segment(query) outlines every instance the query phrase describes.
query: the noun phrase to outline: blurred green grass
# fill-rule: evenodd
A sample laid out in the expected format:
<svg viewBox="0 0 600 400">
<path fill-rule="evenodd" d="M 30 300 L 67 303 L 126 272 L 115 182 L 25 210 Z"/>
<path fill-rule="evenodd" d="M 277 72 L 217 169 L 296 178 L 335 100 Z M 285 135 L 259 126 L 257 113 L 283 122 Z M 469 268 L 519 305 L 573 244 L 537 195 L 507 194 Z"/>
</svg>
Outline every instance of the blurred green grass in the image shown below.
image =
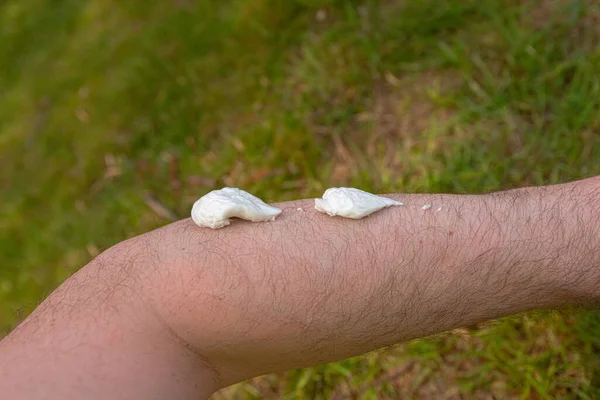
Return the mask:
<svg viewBox="0 0 600 400">
<path fill-rule="evenodd" d="M 226 185 L 242 187 L 272 202 L 316 195 L 331 185 L 351 185 L 375 192 L 439 192 L 468 193 L 566 181 L 600 173 L 600 6 L 594 0 L 442 0 L 405 1 L 363 0 L 223 0 L 219 1 L 5 0 L 0 3 L 0 185 L 3 203 L 0 212 L 0 329 L 6 333 L 67 276 L 111 244 L 187 215 L 193 201 L 208 191 Z M 594 311 L 571 310 L 511 317 L 337 363 L 258 378 L 225 391 L 221 398 L 596 398 L 600 393 L 600 316 Z"/>
</svg>

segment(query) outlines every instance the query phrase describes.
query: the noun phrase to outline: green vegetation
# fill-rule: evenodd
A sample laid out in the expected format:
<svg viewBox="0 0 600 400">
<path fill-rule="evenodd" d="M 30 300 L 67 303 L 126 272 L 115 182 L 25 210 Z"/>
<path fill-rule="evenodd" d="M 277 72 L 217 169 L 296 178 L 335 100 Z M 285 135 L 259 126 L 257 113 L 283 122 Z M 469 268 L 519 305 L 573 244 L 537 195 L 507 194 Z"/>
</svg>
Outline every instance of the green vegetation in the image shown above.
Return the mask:
<svg viewBox="0 0 600 400">
<path fill-rule="evenodd" d="M 269 0 L 164 0 L 128 1 L 104 0 L 5 0 L 0 3 L 0 329 L 7 332 L 51 290 L 100 251 L 121 240 L 187 215 L 193 201 L 208 191 L 228 184 L 241 187 L 271 202 L 318 195 L 328 186 L 343 184 L 378 192 L 478 192 L 571 180 L 600 173 L 600 6 L 594 0 L 423 0 L 419 1 Z M 221 398 L 382 398 L 379 391 L 389 398 L 597 398 L 600 394 L 600 314 L 575 310 L 508 318 L 337 363 L 259 378 L 228 390 Z"/>
</svg>

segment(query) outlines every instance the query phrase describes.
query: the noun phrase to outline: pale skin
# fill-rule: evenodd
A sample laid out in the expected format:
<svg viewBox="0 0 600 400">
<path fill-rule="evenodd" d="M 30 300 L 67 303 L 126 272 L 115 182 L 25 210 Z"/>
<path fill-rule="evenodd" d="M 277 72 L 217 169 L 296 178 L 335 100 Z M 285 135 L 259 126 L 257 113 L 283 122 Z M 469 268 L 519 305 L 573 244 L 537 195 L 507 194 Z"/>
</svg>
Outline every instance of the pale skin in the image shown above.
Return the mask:
<svg viewBox="0 0 600 400">
<path fill-rule="evenodd" d="M 596 306 L 600 300 L 600 177 L 567 184 L 532 188 L 474 196 L 444 195 L 388 195 L 407 205 L 388 208 L 359 221 L 318 214 L 311 199 L 275 204 L 284 210 L 275 221 L 258 224 L 238 220 L 218 231 L 196 227 L 188 218 L 113 246 L 72 276 L 43 302 L 22 324 L 0 343 L 0 393 L 10 399 L 106 399 L 203 399 L 222 387 L 261 374 L 334 361 L 407 340 L 527 310 L 572 305 Z"/>
</svg>

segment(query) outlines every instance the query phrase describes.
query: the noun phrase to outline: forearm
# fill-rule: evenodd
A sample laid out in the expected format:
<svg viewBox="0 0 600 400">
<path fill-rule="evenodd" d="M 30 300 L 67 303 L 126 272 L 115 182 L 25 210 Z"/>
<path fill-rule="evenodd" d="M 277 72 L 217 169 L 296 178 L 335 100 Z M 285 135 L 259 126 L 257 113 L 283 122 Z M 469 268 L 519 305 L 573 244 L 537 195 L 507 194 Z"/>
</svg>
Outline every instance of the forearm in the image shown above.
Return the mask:
<svg viewBox="0 0 600 400">
<path fill-rule="evenodd" d="M 279 204 L 284 211 L 273 223 L 236 222 L 218 231 L 196 227 L 190 220 L 180 221 L 120 244 L 108 250 L 66 282 L 12 334 L 0 344 L 0 390 L 13 398 L 76 397 L 148 398 L 153 397 L 185 398 L 208 394 L 221 386 L 255 375 L 336 360 L 413 338 L 529 309 L 598 301 L 600 279 L 599 260 L 597 178 L 567 185 L 519 190 L 480 196 L 429 195 L 395 195 L 407 205 L 386 209 L 360 221 L 335 218 L 315 212 L 312 199 Z"/>
<path fill-rule="evenodd" d="M 168 299 L 157 298 L 157 303 L 174 330 L 215 364 L 225 384 L 257 374 L 332 361 L 409 339 L 492 318 L 541 307 L 553 307 L 581 300 L 591 300 L 598 280 L 596 206 L 593 185 L 573 185 L 546 189 L 531 189 L 484 196 L 422 195 L 398 195 L 407 206 L 388 209 L 359 221 L 332 218 L 314 211 L 310 200 L 279 204 L 285 210 L 276 221 L 264 225 L 239 222 L 217 232 L 198 228 L 188 221 L 182 221 L 157 234 L 164 237 L 178 237 L 180 248 L 171 240 L 163 240 L 173 249 L 160 249 L 161 254 L 170 254 L 164 261 L 173 266 L 159 273 L 161 285 L 167 287 Z M 433 204 L 429 210 L 422 210 L 423 204 Z"/>
</svg>

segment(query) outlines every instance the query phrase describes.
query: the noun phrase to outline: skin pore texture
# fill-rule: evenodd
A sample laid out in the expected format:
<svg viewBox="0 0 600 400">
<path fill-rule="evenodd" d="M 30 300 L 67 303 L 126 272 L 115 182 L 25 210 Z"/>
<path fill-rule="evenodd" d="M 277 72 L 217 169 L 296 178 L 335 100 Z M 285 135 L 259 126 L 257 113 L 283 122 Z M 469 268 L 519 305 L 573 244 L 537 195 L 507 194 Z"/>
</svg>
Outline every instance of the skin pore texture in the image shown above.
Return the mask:
<svg viewBox="0 0 600 400">
<path fill-rule="evenodd" d="M 223 230 L 201 229 L 188 218 L 121 243 L 103 253 L 66 281 L 0 344 L 0 393 L 10 399 L 36 399 L 65 398 L 182 399 L 205 398 L 220 388 L 252 376 L 338 360 L 389 345 L 489 319 L 538 308 L 555 308 L 567 305 L 597 305 L 600 297 L 600 181 L 599 177 L 561 185 L 520 189 L 483 195 L 385 195 L 403 202 L 405 207 L 390 207 L 361 220 L 333 217 L 314 211 L 312 199 L 275 204 L 282 212 L 275 221 L 260 224 L 237 220 Z"/>
</svg>

